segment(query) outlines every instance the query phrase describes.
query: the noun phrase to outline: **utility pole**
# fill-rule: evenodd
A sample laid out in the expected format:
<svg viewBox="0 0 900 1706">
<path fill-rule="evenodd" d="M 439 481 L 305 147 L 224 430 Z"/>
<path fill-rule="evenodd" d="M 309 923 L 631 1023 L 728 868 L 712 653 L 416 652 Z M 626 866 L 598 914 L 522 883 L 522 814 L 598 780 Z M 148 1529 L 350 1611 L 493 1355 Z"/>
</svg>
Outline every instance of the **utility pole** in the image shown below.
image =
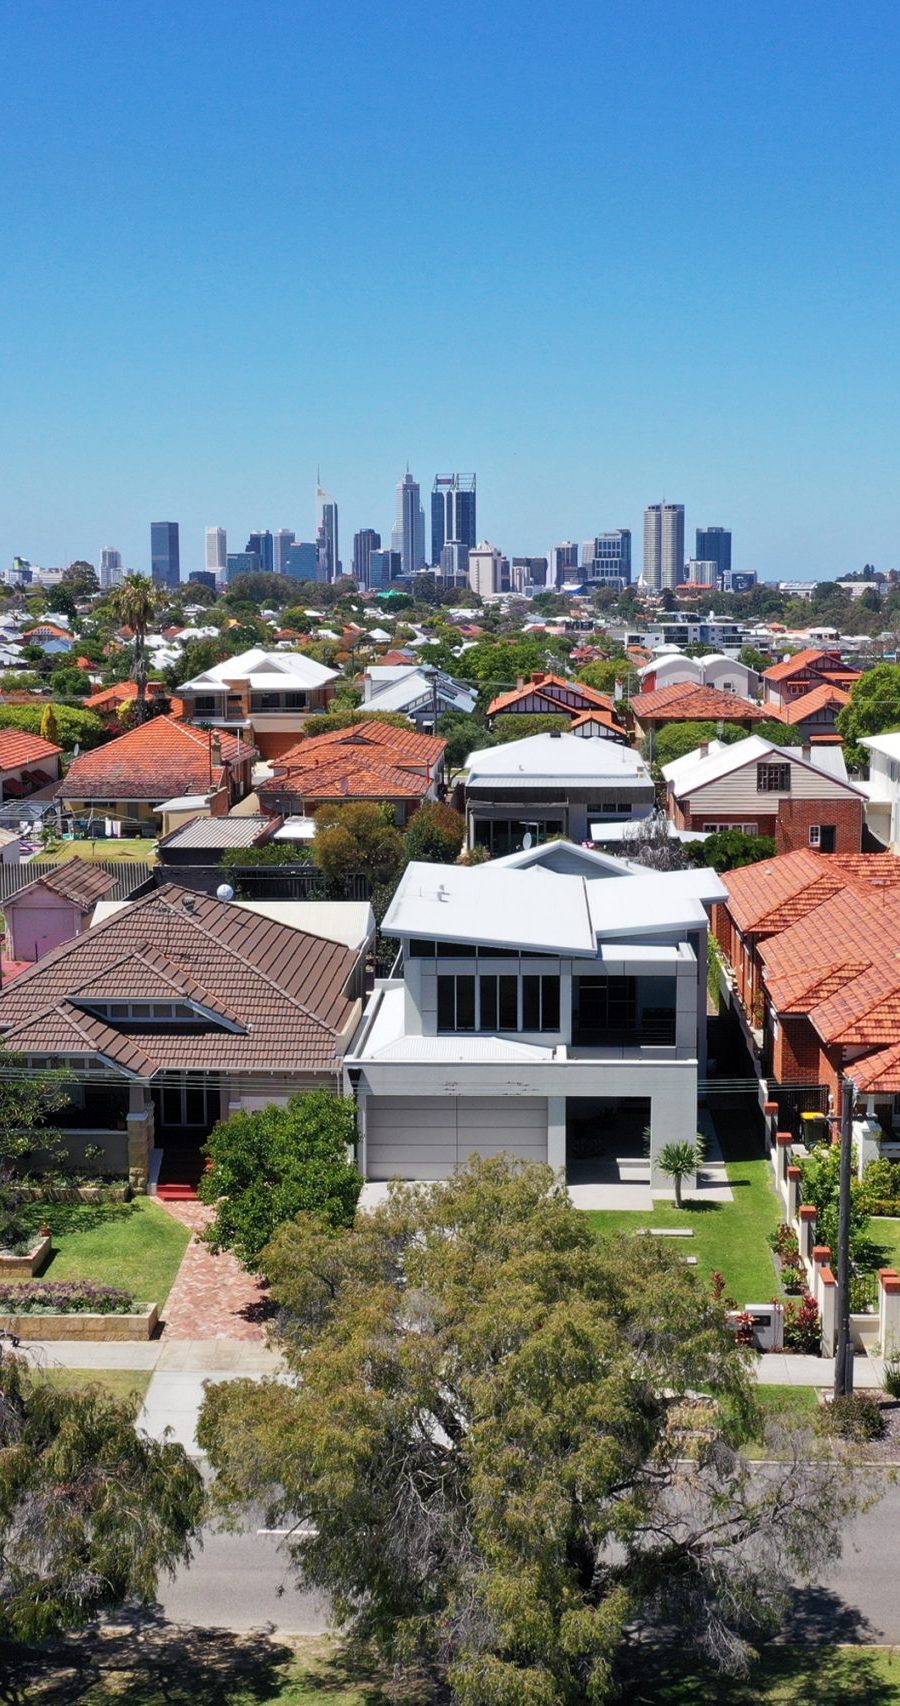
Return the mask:
<svg viewBox="0 0 900 1706">
<path fill-rule="evenodd" d="M 837 1338 L 834 1383 L 834 1399 L 852 1394 L 853 1389 L 853 1348 L 850 1333 L 850 1223 L 852 1166 L 852 1132 L 854 1089 L 852 1082 L 845 1076 L 841 1079 L 841 1137 L 839 1185 L 839 1221 L 837 1267 Z"/>
</svg>

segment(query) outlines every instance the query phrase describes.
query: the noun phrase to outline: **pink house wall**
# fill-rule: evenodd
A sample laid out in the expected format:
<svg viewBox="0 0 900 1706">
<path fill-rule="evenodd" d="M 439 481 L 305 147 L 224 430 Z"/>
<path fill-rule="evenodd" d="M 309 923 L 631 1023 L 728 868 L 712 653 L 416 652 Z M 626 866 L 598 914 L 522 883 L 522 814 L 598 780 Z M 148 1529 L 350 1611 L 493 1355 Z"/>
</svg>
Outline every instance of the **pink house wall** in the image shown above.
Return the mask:
<svg viewBox="0 0 900 1706">
<path fill-rule="evenodd" d="M 6 901 L 4 908 L 9 938 L 7 951 L 11 959 L 23 961 L 35 961 L 82 933 L 87 920 L 80 907 L 49 890 L 36 888 Z"/>
</svg>

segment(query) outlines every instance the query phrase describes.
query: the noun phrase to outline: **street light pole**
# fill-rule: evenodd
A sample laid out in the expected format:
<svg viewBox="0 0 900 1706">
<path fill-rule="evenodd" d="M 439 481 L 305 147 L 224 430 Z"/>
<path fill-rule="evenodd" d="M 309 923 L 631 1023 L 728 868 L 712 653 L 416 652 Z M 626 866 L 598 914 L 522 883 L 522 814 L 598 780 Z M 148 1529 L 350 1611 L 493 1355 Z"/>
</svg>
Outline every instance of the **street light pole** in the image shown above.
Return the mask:
<svg viewBox="0 0 900 1706">
<path fill-rule="evenodd" d="M 837 1336 L 834 1383 L 835 1399 L 851 1394 L 853 1390 L 853 1349 L 850 1333 L 850 1227 L 852 1160 L 852 1132 L 854 1085 L 845 1075 L 841 1082 L 841 1137 L 839 1187 L 839 1219 L 837 1265 Z"/>
</svg>

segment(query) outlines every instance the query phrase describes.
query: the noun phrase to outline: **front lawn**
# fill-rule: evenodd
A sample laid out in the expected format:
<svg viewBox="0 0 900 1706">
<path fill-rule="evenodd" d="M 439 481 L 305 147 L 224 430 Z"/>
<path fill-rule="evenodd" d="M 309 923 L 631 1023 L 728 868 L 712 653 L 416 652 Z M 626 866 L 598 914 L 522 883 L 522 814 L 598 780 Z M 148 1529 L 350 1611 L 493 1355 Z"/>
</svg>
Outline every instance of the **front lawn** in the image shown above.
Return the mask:
<svg viewBox="0 0 900 1706">
<path fill-rule="evenodd" d="M 76 857 L 86 860 L 122 860 L 139 861 L 153 864 L 157 862 L 156 841 L 153 837 L 141 838 L 96 837 L 98 838 L 64 842 L 52 855 L 53 861 L 63 861 Z"/>
<path fill-rule="evenodd" d="M 43 1224 L 51 1226 L 55 1253 L 39 1277 L 54 1281 L 88 1281 L 125 1288 L 140 1302 L 155 1302 L 162 1306 L 172 1285 L 190 1235 L 188 1229 L 149 1197 L 139 1197 L 128 1203 L 85 1204 L 36 1203 L 28 1205 L 24 1215 L 35 1231 Z"/>
<path fill-rule="evenodd" d="M 33 1368 L 33 1382 L 51 1385 L 59 1389 L 80 1393 L 91 1387 L 97 1387 L 105 1396 L 126 1404 L 131 1414 L 136 1417 L 145 1396 L 152 1374 L 150 1370 L 46 1368 L 38 1366 Z"/>
<path fill-rule="evenodd" d="M 767 1159 L 739 1159 L 726 1164 L 734 1199 L 732 1203 L 706 1203 L 677 1210 L 672 1202 L 656 1202 L 649 1213 L 636 1211 L 586 1211 L 599 1236 L 620 1237 L 647 1227 L 691 1228 L 693 1238 L 672 1240 L 670 1245 L 683 1255 L 698 1257 L 697 1276 L 705 1283 L 716 1269 L 725 1275 L 728 1295 L 733 1296 L 739 1305 L 766 1302 L 781 1293 L 767 1236 L 782 1219 L 781 1206 L 775 1192 Z"/>
<path fill-rule="evenodd" d="M 867 1231 L 868 1235 L 880 1253 L 877 1266 L 885 1266 L 900 1267 L 900 1218 L 873 1217 L 868 1221 Z"/>
</svg>

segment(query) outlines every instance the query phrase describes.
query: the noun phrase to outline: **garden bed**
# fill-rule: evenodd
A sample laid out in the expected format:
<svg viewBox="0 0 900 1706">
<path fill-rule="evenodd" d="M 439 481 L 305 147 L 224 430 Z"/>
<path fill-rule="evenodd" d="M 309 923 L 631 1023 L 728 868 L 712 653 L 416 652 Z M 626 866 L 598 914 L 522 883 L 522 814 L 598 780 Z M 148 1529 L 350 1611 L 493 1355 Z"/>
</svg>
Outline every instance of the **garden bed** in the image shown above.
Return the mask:
<svg viewBox="0 0 900 1706">
<path fill-rule="evenodd" d="M 20 1314 L 0 1314 L 0 1331 L 9 1332 L 24 1340 L 138 1341 L 150 1339 L 159 1321 L 159 1306 L 154 1303 L 137 1305 L 133 1313 L 93 1313 L 78 1311 L 59 1313 L 24 1312 Z"/>
<path fill-rule="evenodd" d="M 46 1202 L 67 1204 L 86 1203 L 95 1205 L 110 1202 L 130 1202 L 133 1193 L 131 1185 L 124 1181 L 119 1184 L 72 1185 L 58 1184 L 26 1185 L 16 1185 L 17 1194 L 23 1202 L 34 1203 Z"/>
<path fill-rule="evenodd" d="M 0 1279 L 30 1279 L 40 1272 L 48 1260 L 52 1250 L 52 1239 L 50 1235 L 40 1237 L 31 1250 L 22 1253 L 8 1252 L 0 1252 Z"/>
</svg>

